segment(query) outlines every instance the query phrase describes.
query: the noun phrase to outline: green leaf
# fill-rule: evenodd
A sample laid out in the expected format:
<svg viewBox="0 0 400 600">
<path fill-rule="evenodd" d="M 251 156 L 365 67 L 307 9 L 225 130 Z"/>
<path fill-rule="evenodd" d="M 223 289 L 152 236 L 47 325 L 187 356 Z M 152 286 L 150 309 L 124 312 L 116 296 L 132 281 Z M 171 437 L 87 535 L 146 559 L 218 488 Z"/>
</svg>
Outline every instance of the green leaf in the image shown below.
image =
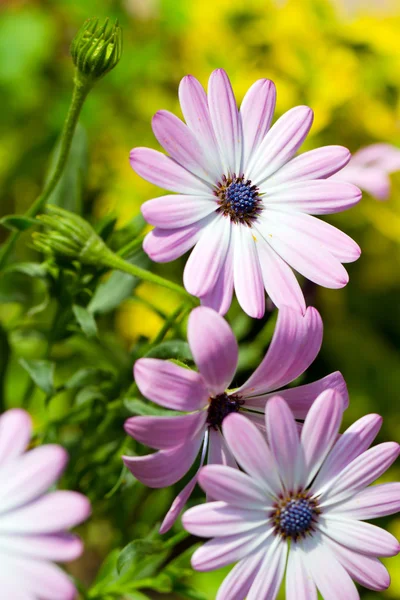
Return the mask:
<svg viewBox="0 0 400 600">
<path fill-rule="evenodd" d="M 73 138 L 68 158 L 62 175 L 60 180 L 48 199 L 48 203 L 56 205 L 76 213 L 81 214 L 82 210 L 82 196 L 86 177 L 88 162 L 88 157 L 87 136 L 83 127 L 78 122 Z M 60 142 L 58 142 L 52 158 L 49 170 L 48 179 L 50 178 L 58 158 L 60 147 Z"/>
<path fill-rule="evenodd" d="M 77 305 L 73 305 L 72 309 L 75 316 L 81 328 L 87 337 L 90 338 L 97 336 L 98 332 L 96 322 L 92 314 L 84 307 Z"/>
<path fill-rule="evenodd" d="M 105 586 L 118 578 L 118 574 L 116 566 L 118 557 L 120 553 L 120 549 L 114 549 L 105 559 L 102 564 L 93 583 L 93 585 L 90 591 L 90 597 L 94 595 L 99 591 Z"/>
<path fill-rule="evenodd" d="M 88 306 L 88 310 L 92 313 L 102 314 L 110 312 L 120 305 L 122 301 L 129 297 L 139 282 L 138 278 L 129 274 L 116 271 L 114 271 L 105 282 L 101 283 L 97 288 Z M 143 251 L 138 251 L 135 255 L 129 262 L 144 268 L 149 264 L 149 260 Z"/>
<path fill-rule="evenodd" d="M 174 592 L 175 592 L 187 599 L 194 600 L 208 600 L 209 597 L 203 593 L 188 586 L 182 583 L 176 583 L 174 587 Z"/>
<path fill-rule="evenodd" d="M 130 569 L 143 559 L 155 554 L 158 559 L 158 555 L 163 548 L 163 543 L 159 541 L 139 540 L 141 539 L 133 541 L 123 548 L 117 560 L 117 570 L 120 575 Z"/>
<path fill-rule="evenodd" d="M 98 400 L 104 401 L 106 399 L 103 393 L 96 387 L 92 386 L 87 386 L 89 387 L 85 387 L 78 392 L 75 399 L 75 406 L 81 406 L 92 403 L 93 401 Z"/>
<path fill-rule="evenodd" d="M 54 373 L 55 363 L 47 360 L 37 360 L 21 358 L 19 361 L 20 365 L 28 372 L 35 384 L 49 396 L 54 394 Z"/>
<path fill-rule="evenodd" d="M 71 389 L 78 388 L 92 384 L 96 384 L 97 383 L 105 378 L 105 376 L 109 378 L 113 376 L 113 372 L 103 369 L 89 367 L 80 369 L 74 373 L 71 377 L 65 384 L 65 389 Z"/>
<path fill-rule="evenodd" d="M 180 340 L 172 340 L 170 341 L 163 342 L 151 349 L 145 356 L 148 357 L 163 359 L 177 359 L 183 361 L 194 361 L 191 353 L 190 348 L 188 343 Z"/>
<path fill-rule="evenodd" d="M 0 219 L 0 224 L 9 229 L 15 231 L 24 231 L 33 226 L 39 224 L 35 219 L 27 217 L 20 215 L 6 215 Z"/>
<path fill-rule="evenodd" d="M 10 273 L 14 272 L 21 273 L 33 278 L 44 278 L 48 275 L 48 271 L 45 265 L 32 262 L 22 262 L 12 265 L 8 266 L 5 270 L 6 273 Z"/>
<path fill-rule="evenodd" d="M 173 416 L 177 414 L 177 411 L 174 411 L 162 408 L 157 405 L 148 403 L 140 399 L 136 398 L 125 398 L 123 401 L 124 406 L 128 411 L 131 415 L 148 416 Z"/>
</svg>

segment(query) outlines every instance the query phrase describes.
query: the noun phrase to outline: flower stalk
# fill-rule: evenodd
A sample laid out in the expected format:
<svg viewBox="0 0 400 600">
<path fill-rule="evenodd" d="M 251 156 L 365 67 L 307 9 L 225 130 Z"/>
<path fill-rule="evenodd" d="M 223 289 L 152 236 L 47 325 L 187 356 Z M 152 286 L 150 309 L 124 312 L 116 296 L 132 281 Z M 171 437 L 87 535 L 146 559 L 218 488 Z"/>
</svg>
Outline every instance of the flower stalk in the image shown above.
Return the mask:
<svg viewBox="0 0 400 600">
<path fill-rule="evenodd" d="M 73 137 L 84 102 L 95 82 L 116 66 L 120 58 L 122 50 L 122 32 L 118 22 L 109 30 L 107 19 L 102 27 L 98 27 L 98 19 L 88 19 L 78 32 L 71 44 L 71 53 L 75 66 L 74 87 L 71 102 L 63 128 L 57 161 L 51 174 L 45 183 L 43 191 L 25 213 L 25 217 L 35 217 L 43 208 L 60 180 L 65 168 L 69 154 Z M 14 231 L 0 250 L 0 270 L 4 266 L 20 234 L 20 231 Z"/>
</svg>

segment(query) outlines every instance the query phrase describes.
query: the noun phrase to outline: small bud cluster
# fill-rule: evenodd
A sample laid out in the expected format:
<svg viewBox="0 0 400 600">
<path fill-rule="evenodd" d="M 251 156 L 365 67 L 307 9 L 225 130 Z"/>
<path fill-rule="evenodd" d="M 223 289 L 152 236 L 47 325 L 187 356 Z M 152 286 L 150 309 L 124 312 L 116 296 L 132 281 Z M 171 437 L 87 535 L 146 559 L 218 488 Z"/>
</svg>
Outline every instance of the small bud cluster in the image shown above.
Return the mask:
<svg viewBox="0 0 400 600">
<path fill-rule="evenodd" d="M 43 214 L 36 217 L 45 227 L 45 232 L 35 232 L 33 235 L 33 243 L 37 249 L 45 254 L 67 256 L 86 264 L 105 264 L 109 254 L 112 254 L 103 241 L 92 228 L 89 223 L 79 216 L 54 205 L 47 205 L 48 214 Z"/>
<path fill-rule="evenodd" d="M 86 21 L 80 29 L 71 43 L 70 51 L 79 75 L 95 80 L 102 77 L 116 66 L 120 59 L 122 51 L 122 31 L 117 21 L 110 29 L 107 18 L 104 24 L 100 26 L 97 18 L 91 18 Z"/>
</svg>

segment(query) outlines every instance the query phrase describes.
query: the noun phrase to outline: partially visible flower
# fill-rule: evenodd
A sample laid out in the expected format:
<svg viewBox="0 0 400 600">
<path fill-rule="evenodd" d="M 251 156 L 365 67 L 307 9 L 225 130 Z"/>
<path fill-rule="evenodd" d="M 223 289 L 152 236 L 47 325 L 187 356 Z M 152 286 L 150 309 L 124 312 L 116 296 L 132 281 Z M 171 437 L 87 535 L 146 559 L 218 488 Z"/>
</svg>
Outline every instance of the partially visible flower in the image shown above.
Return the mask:
<svg viewBox="0 0 400 600">
<path fill-rule="evenodd" d="M 173 362 L 149 358 L 138 359 L 134 367 L 135 382 L 144 396 L 164 407 L 190 413 L 173 416 L 147 417 L 141 416 L 129 418 L 124 425 L 127 433 L 140 442 L 160 451 L 146 456 L 124 456 L 123 460 L 135 477 L 149 487 L 159 488 L 174 484 L 187 473 L 201 451 L 200 467 L 207 457 L 208 463 L 236 465 L 235 459 L 227 447 L 221 431 L 221 425 L 228 414 L 239 411 L 263 430 L 265 405 L 273 391 L 289 384 L 307 369 L 318 353 L 321 345 L 323 329 L 321 317 L 314 308 L 308 308 L 304 316 L 290 308 L 284 307 L 280 310 L 272 342 L 265 357 L 257 369 L 243 385 L 236 389 L 227 389 L 234 379 L 238 358 L 238 347 L 233 332 L 221 315 L 206 307 L 198 307 L 191 312 L 188 325 L 188 341 L 199 372 L 179 366 Z M 316 396 L 327 388 L 337 388 L 344 396 L 344 409 L 348 403 L 346 384 L 338 371 L 318 381 L 280 392 L 290 405 L 297 419 L 303 420 Z M 196 485 L 197 473 L 176 498 L 165 518 L 160 530 L 163 534 L 172 526 Z"/>
<path fill-rule="evenodd" d="M 316 600 L 318 590 L 325 600 L 357 600 L 360 596 L 352 579 L 372 590 L 385 590 L 390 584 L 389 574 L 377 557 L 396 556 L 400 548 L 398 541 L 388 532 L 364 521 L 394 513 L 400 509 L 400 483 L 388 483 L 367 487 L 388 469 L 399 454 L 399 445 L 393 442 L 380 444 L 368 450 L 380 427 L 382 419 L 373 413 L 360 419 L 338 438 L 338 433 L 342 417 L 342 400 L 339 393 L 333 390 L 325 390 L 317 399 L 307 414 L 300 436 L 292 413 L 283 398 L 275 397 L 267 403 L 265 417 L 268 443 L 251 421 L 240 415 L 230 415 L 223 423 L 223 432 L 230 450 L 246 473 L 221 465 L 204 466 L 199 475 L 200 485 L 215 501 L 188 510 L 183 516 L 184 527 L 194 535 L 213 538 L 196 551 L 192 558 L 192 567 L 203 572 L 237 562 L 218 590 L 217 600 L 275 600 L 286 571 L 286 600 Z"/>
<path fill-rule="evenodd" d="M 83 547 L 80 538 L 64 531 L 86 520 L 90 513 L 90 505 L 86 497 L 73 491 L 54 491 L 46 493 L 62 474 L 68 459 L 67 452 L 58 445 L 44 445 L 25 452 L 31 433 L 31 421 L 28 413 L 19 409 L 11 409 L 0 417 L 0 582 L 2 598 L 12 600 L 71 600 L 76 597 L 76 590 L 71 580 L 53 561 L 72 561 L 82 554 Z"/>
<path fill-rule="evenodd" d="M 331 179 L 351 182 L 370 194 L 380 200 L 386 200 L 389 196 L 391 187 L 390 174 L 400 170 L 400 149 L 389 144 L 381 143 L 377 143 L 361 149 L 354 154 L 349 162 L 340 173 L 335 174 Z"/>
<path fill-rule="evenodd" d="M 170 157 L 148 148 L 133 148 L 130 157 L 132 168 L 145 179 L 161 187 L 179 193 L 149 200 L 141 208 L 147 221 L 156 227 L 144 240 L 144 249 L 155 262 L 168 262 L 181 256 L 194 246 L 184 270 L 184 283 L 187 291 L 200 298 L 202 303 L 225 315 L 231 303 L 234 288 L 242 309 L 253 317 L 260 318 L 265 312 L 265 289 L 276 306 L 289 305 L 304 313 L 305 305 L 303 294 L 291 267 L 312 281 L 329 288 L 342 288 L 348 281 L 348 275 L 341 263 L 356 261 L 361 251 L 352 239 L 331 225 L 312 216 L 338 212 L 351 207 L 361 199 L 361 191 L 353 185 L 326 179 L 346 165 L 350 158 L 349 150 L 339 146 L 327 146 L 294 157 L 311 128 L 314 113 L 306 106 L 298 106 L 288 111 L 270 128 L 275 107 L 276 91 L 272 81 L 265 79 L 257 80 L 246 93 L 239 112 L 228 76 L 221 68 L 210 74 L 208 95 L 193 76 L 183 78 L 179 90 L 181 108 L 187 124 L 165 109 L 156 113 L 152 122 L 154 134 Z"/>
</svg>

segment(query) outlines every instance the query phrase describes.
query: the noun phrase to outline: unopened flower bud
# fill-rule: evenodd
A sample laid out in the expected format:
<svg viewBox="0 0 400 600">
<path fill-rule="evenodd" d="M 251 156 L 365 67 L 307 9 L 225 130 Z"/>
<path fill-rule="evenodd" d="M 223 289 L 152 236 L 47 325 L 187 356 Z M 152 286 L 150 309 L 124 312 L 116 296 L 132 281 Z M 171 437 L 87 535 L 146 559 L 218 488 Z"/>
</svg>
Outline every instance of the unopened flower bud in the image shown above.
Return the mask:
<svg viewBox="0 0 400 600">
<path fill-rule="evenodd" d="M 47 209 L 49 213 L 40 215 L 36 218 L 45 226 L 45 232 L 35 232 L 32 237 L 36 249 L 46 254 L 65 256 L 85 264 L 106 265 L 108 260 L 113 254 L 93 229 L 89 223 L 76 214 L 63 209 L 57 206 L 49 205 Z"/>
<path fill-rule="evenodd" d="M 82 77 L 90 80 L 95 80 L 102 77 L 116 66 L 120 59 L 122 50 L 122 31 L 117 20 L 113 26 L 109 27 L 108 18 L 101 27 L 97 18 L 91 18 L 86 20 L 72 41 L 70 51 L 77 70 L 78 77 Z"/>
</svg>

